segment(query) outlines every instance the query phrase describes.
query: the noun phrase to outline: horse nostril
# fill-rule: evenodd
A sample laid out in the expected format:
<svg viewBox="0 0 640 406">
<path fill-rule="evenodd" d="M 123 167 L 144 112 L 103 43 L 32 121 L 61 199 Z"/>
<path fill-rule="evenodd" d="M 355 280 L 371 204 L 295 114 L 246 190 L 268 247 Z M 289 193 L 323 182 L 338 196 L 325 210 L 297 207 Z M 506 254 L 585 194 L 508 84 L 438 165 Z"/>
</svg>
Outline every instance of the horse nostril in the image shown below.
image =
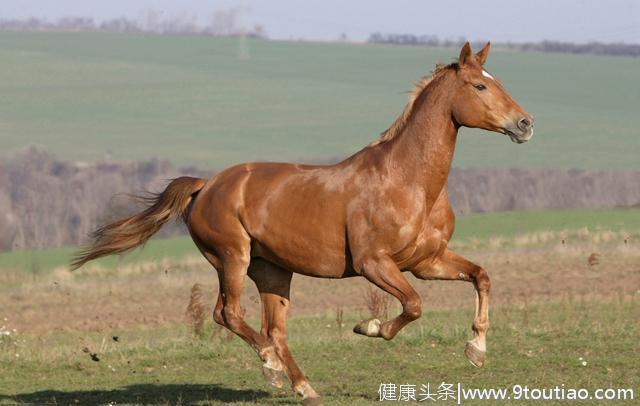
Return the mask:
<svg viewBox="0 0 640 406">
<path fill-rule="evenodd" d="M 518 121 L 518 124 L 517 124 L 520 129 L 524 131 L 528 130 L 532 125 L 532 120 L 528 118 L 524 117 Z"/>
</svg>

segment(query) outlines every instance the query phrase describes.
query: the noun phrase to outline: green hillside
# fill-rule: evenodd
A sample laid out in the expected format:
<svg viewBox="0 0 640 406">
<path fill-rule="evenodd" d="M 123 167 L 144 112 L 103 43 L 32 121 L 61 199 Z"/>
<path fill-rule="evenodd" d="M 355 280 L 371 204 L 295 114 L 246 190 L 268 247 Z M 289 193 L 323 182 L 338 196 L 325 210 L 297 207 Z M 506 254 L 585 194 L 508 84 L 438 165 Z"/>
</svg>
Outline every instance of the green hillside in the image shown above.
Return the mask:
<svg viewBox="0 0 640 406">
<path fill-rule="evenodd" d="M 371 141 L 396 118 L 406 102 L 406 91 L 438 62 L 451 62 L 459 50 L 324 43 L 259 41 L 190 36 L 96 33 L 1 33 L 0 38 L 0 92 L 4 101 L 0 113 L 0 145 L 4 151 L 34 143 L 44 145 L 61 158 L 77 160 L 114 159 L 127 161 L 160 156 L 182 166 L 192 164 L 206 168 L 220 168 L 246 160 L 318 160 L 345 156 Z M 518 147 L 501 135 L 464 130 L 455 162 L 459 166 L 578 167 L 585 168 L 637 168 L 640 133 L 636 121 L 640 99 L 640 59 L 509 52 L 494 50 L 487 67 L 537 119 L 535 141 Z"/>
</svg>

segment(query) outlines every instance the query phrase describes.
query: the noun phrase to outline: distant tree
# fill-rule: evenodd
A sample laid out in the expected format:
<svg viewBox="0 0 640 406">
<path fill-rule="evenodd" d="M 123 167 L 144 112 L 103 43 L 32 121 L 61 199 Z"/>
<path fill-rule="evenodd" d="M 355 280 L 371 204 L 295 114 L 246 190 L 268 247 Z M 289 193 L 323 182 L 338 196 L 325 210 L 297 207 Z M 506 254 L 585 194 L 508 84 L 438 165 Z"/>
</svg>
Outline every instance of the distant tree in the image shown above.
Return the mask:
<svg viewBox="0 0 640 406">
<path fill-rule="evenodd" d="M 210 177 L 212 173 L 194 168 L 177 169 L 168 162 L 154 159 L 148 161 L 124 163 L 110 162 L 81 163 L 57 160 L 43 148 L 29 147 L 0 158 L 0 250 L 23 248 L 40 248 L 74 244 L 86 241 L 86 236 L 100 224 L 123 217 L 141 208 L 125 194 L 163 190 L 168 179 L 183 175 Z M 637 187 L 640 171 L 602 171 L 546 169 L 531 170 L 512 168 L 500 169 L 454 168 L 450 174 L 449 191 L 452 202 L 457 212 L 462 213 L 551 208 L 595 208 L 636 206 L 640 204 L 640 191 Z M 162 230 L 162 237 L 186 232 L 183 226 L 175 224 Z"/>
<path fill-rule="evenodd" d="M 220 36 L 231 36 L 240 34 L 242 30 L 237 26 L 238 13 L 238 9 L 223 10 L 218 10 L 214 12 L 211 18 L 211 22 L 208 28 L 208 32 L 213 35 Z"/>
<path fill-rule="evenodd" d="M 124 32 L 138 32 L 142 30 L 138 23 L 134 20 L 124 17 L 116 18 L 102 22 L 98 28 L 103 31 L 126 33 Z"/>
<path fill-rule="evenodd" d="M 139 21 L 140 21 L 139 26 L 146 32 L 154 32 L 158 33 L 161 32 L 160 23 L 162 19 L 162 13 L 163 12 L 151 9 L 147 9 L 142 12 Z"/>
<path fill-rule="evenodd" d="M 555 53 L 564 53 L 587 54 L 640 57 L 640 45 L 636 44 L 613 43 L 607 44 L 596 42 L 592 42 L 585 44 L 579 44 L 546 40 L 541 42 L 515 43 L 508 42 L 500 44 L 494 44 L 505 48 L 526 51 L 531 51 Z M 368 41 L 370 43 L 397 44 L 402 45 L 417 45 L 433 47 L 460 47 L 466 40 L 462 37 L 455 39 L 448 38 L 440 40 L 437 36 L 431 35 L 416 36 L 412 34 L 386 34 L 375 32 L 370 35 Z M 474 45 L 481 48 L 487 41 L 475 41 Z"/>
<path fill-rule="evenodd" d="M 263 25 L 259 24 L 256 24 L 251 32 L 248 33 L 248 36 L 253 38 L 264 39 L 268 38 L 268 35 Z"/>
<path fill-rule="evenodd" d="M 68 16 L 60 18 L 57 22 L 56 26 L 59 30 L 72 31 L 92 31 L 96 29 L 95 24 L 93 18 L 81 17 Z"/>
</svg>

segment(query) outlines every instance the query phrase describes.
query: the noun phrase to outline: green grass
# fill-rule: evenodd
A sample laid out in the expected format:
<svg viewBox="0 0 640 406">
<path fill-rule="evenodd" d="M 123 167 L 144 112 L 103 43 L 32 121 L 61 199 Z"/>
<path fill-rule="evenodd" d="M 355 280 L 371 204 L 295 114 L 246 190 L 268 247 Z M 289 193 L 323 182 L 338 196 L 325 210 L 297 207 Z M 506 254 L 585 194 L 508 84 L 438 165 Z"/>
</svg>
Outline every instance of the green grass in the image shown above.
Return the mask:
<svg viewBox="0 0 640 406">
<path fill-rule="evenodd" d="M 457 217 L 453 243 L 468 240 L 485 240 L 491 237 L 502 237 L 509 238 L 522 234 L 550 231 L 568 231 L 586 228 L 592 231 L 602 230 L 619 231 L 640 231 L 640 209 L 574 209 L 570 210 L 546 210 L 476 214 Z M 121 257 L 107 257 L 96 262 L 106 267 L 167 258 L 177 261 L 191 255 L 200 255 L 189 236 L 167 239 L 153 239 L 145 246 Z M 22 250 L 0 253 L 0 269 L 22 269 L 37 272 L 68 264 L 72 255 L 78 248 L 74 246 L 40 250 Z"/>
<path fill-rule="evenodd" d="M 284 160 L 305 161 L 344 156 L 353 152 L 377 137 L 400 113 L 406 101 L 406 91 L 438 62 L 450 62 L 459 50 L 325 43 L 284 42 L 247 40 L 250 59 L 239 59 L 239 40 L 193 36 L 96 33 L 0 33 L 0 38 L 0 88 L 4 101 L 0 123 L 0 144 L 5 151 L 32 143 L 44 145 L 61 158 L 87 161 L 111 157 L 117 160 L 134 160 L 159 157 L 181 165 L 193 164 L 205 168 L 219 169 L 234 163 L 251 160 Z M 464 129 L 454 163 L 458 166 L 493 166 L 608 168 L 637 168 L 640 130 L 636 123 L 637 107 L 640 103 L 640 72 L 637 59 L 594 56 L 503 52 L 494 50 L 487 67 L 536 118 L 536 136 L 532 142 L 518 147 L 503 136 Z"/>
<path fill-rule="evenodd" d="M 520 234 L 544 231 L 554 231 L 575 230 L 586 228 L 592 231 L 601 230 L 619 231 L 624 230 L 631 231 L 640 230 L 640 209 L 634 208 L 632 209 L 586 209 L 542 210 L 507 212 L 502 212 L 468 215 L 459 217 L 456 222 L 456 230 L 454 239 L 463 239 L 474 238 L 483 239 L 495 236 L 512 237 Z"/>
<path fill-rule="evenodd" d="M 101 259 L 96 262 L 106 267 L 111 267 L 139 262 L 168 258 L 178 260 L 190 255 L 200 255 L 191 238 L 187 237 L 179 237 L 164 239 L 153 239 L 146 246 L 121 256 L 112 256 Z M 0 269 L 4 268 L 34 270 L 45 270 L 68 264 L 74 253 L 78 251 L 79 247 L 63 247 L 39 250 L 19 250 L 0 253 Z"/>
<path fill-rule="evenodd" d="M 482 370 L 471 367 L 461 352 L 470 335 L 471 310 L 427 311 L 420 320 L 410 325 L 391 342 L 357 336 L 350 332 L 350 326 L 358 319 L 356 315 L 348 316 L 342 337 L 334 320 L 321 318 L 299 318 L 291 321 L 290 342 L 292 350 L 317 391 L 324 395 L 327 404 L 351 405 L 372 403 L 378 400 L 377 391 L 381 383 L 410 384 L 430 384 L 432 389 L 443 383 L 461 383 L 468 388 L 509 388 L 517 384 L 535 388 L 553 388 L 564 384 L 566 388 L 633 388 L 637 399 L 640 388 L 640 365 L 637 358 L 637 342 L 640 337 L 639 325 L 635 322 L 640 314 L 640 302 L 636 301 L 599 304 L 578 302 L 497 308 L 493 311 L 488 363 Z M 36 336 L 26 334 L 3 340 L 0 349 L 0 404 L 56 402 L 60 404 L 107 404 L 217 404 L 229 402 L 290 405 L 296 400 L 288 390 L 271 391 L 263 381 L 257 357 L 247 345 L 235 337 L 230 341 L 219 338 L 194 339 L 183 325 L 160 330 L 108 331 L 101 333 L 69 332 Z M 99 362 L 94 362 L 81 350 L 85 346 L 98 353 Z M 562 402 L 545 401 L 545 404 L 567 404 Z M 118 335 L 119 342 L 112 341 L 111 335 Z"/>
</svg>

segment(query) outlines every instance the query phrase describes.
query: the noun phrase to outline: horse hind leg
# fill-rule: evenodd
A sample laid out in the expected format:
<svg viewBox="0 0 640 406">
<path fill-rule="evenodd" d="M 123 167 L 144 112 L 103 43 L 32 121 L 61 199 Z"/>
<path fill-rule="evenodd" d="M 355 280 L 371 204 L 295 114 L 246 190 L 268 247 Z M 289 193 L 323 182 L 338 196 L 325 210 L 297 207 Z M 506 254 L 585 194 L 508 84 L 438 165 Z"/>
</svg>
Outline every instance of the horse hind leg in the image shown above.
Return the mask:
<svg viewBox="0 0 640 406">
<path fill-rule="evenodd" d="M 203 251 L 205 257 L 216 269 L 218 274 L 220 289 L 213 316 L 215 322 L 225 327 L 237 335 L 251 346 L 266 365 L 277 365 L 280 361 L 275 352 L 273 345 L 263 336 L 248 325 L 244 320 L 240 304 L 241 295 L 244 289 L 244 281 L 248 266 L 248 262 L 242 259 L 247 256 L 234 255 L 232 250 L 226 250 L 228 254 L 224 261 L 209 252 Z"/>
<path fill-rule="evenodd" d="M 261 335 L 274 344 L 269 349 L 269 353 L 270 357 L 265 361 L 262 367 L 263 376 L 269 384 L 277 388 L 283 388 L 286 376 L 285 367 L 284 363 L 277 353 L 275 343 L 273 343 L 268 334 L 269 330 L 270 322 L 269 301 L 265 299 L 263 292 L 265 289 L 266 282 L 263 276 L 265 265 L 261 260 L 252 259 L 248 271 L 248 275 L 254 282 L 260 294 L 262 309 L 262 322 Z M 278 274 L 273 277 L 277 278 Z"/>
<path fill-rule="evenodd" d="M 304 373 L 295 360 L 288 347 L 287 336 L 287 320 L 289 305 L 289 295 L 292 273 L 264 260 L 253 260 L 249 269 L 249 275 L 255 283 L 261 298 L 263 309 L 261 334 L 274 344 L 277 355 L 282 362 L 284 372 L 289 379 L 295 393 L 303 397 L 303 406 L 322 405 L 322 400 L 309 383 Z M 263 371 L 268 379 L 272 377 L 274 372 L 281 378 L 280 371 L 272 371 L 266 363 L 263 367 Z"/>
</svg>

